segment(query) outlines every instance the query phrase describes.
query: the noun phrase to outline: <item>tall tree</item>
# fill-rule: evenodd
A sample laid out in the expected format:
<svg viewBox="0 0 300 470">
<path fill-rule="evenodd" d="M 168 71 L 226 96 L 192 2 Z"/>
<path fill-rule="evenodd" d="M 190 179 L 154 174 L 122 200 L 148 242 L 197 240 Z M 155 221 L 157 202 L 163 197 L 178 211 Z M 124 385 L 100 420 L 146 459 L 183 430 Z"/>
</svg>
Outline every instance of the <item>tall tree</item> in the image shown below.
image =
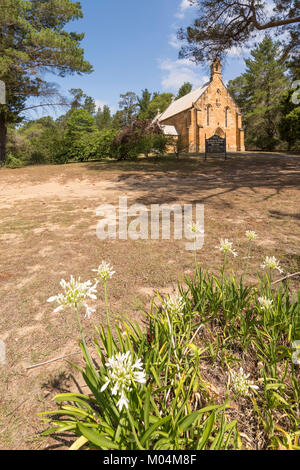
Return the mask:
<svg viewBox="0 0 300 470">
<path fill-rule="evenodd" d="M 96 111 L 96 105 L 95 101 L 92 97 L 88 96 L 85 95 L 85 101 L 84 99 L 83 109 L 87 110 L 91 115 L 95 115 Z"/>
<path fill-rule="evenodd" d="M 109 106 L 105 105 L 104 104 L 103 110 L 99 107 L 95 117 L 95 121 L 97 126 L 99 130 L 108 129 L 112 128 L 112 119 L 111 112 Z"/>
<path fill-rule="evenodd" d="M 67 121 L 67 137 L 70 141 L 75 140 L 80 137 L 84 134 L 89 133 L 95 132 L 97 130 L 94 117 L 90 114 L 88 110 L 84 109 L 79 109 L 73 111 Z"/>
<path fill-rule="evenodd" d="M 244 114 L 246 130 L 246 143 L 260 148 L 266 150 L 273 150 L 278 141 L 279 135 L 278 127 L 280 119 L 280 106 L 283 93 L 288 87 L 288 79 L 285 74 L 286 68 L 284 64 L 279 60 L 280 52 L 280 45 L 267 36 L 264 40 L 251 51 L 251 58 L 246 60 L 246 72 L 236 79 L 229 82 L 228 87 L 229 91 L 234 97 Z"/>
<path fill-rule="evenodd" d="M 299 53 L 300 39 L 299 31 L 300 13 L 300 5 L 299 0 L 274 0 L 270 1 L 248 0 L 233 1 L 229 0 L 189 0 L 190 3 L 197 7 L 197 17 L 192 26 L 178 32 L 178 37 L 188 43 L 181 49 L 180 57 L 191 57 L 198 62 L 210 62 L 217 57 L 221 59 L 231 48 L 244 46 L 260 32 L 273 30 L 276 34 L 285 33 L 282 43 L 285 58 L 292 50 Z"/>
<path fill-rule="evenodd" d="M 185 82 L 181 87 L 179 90 L 177 95 L 175 99 L 177 100 L 185 96 L 191 92 L 193 87 L 192 88 L 192 84 L 189 82 Z"/>
<path fill-rule="evenodd" d="M 79 109 L 83 107 L 83 100 L 85 95 L 82 89 L 78 88 L 78 89 L 73 88 L 69 90 L 69 92 L 72 96 L 71 107 L 70 111 L 77 109 Z"/>
<path fill-rule="evenodd" d="M 53 94 L 53 88 L 43 79 L 46 71 L 63 77 L 69 74 L 79 73 L 79 74 L 92 72 L 92 67 L 84 58 L 84 52 L 80 45 L 84 35 L 65 31 L 66 24 L 83 16 L 80 3 L 69 0 L 0 0 L 0 78 L 6 85 L 6 105 L 0 105 L 0 165 L 5 158 L 7 127 L 8 123 L 16 123 L 22 121 L 22 114 L 26 109 L 26 102 L 28 98 L 45 96 Z"/>
<path fill-rule="evenodd" d="M 123 111 L 123 126 L 132 126 L 137 116 L 137 107 L 138 109 L 137 95 L 133 92 L 129 92 L 120 95 L 120 99 L 119 106 L 121 111 Z"/>
<path fill-rule="evenodd" d="M 148 119 L 149 107 L 151 100 L 152 95 L 147 88 L 143 90 L 142 89 L 142 93 L 141 97 L 137 97 L 137 101 L 139 109 L 139 119 Z"/>
</svg>

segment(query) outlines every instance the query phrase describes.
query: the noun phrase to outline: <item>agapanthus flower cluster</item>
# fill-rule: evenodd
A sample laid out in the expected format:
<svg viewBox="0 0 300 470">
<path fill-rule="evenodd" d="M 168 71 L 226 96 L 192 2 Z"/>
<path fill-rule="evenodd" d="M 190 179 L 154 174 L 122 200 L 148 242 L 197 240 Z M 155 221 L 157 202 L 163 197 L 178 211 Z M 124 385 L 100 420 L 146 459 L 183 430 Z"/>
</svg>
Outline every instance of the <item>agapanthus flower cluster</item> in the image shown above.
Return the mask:
<svg viewBox="0 0 300 470">
<path fill-rule="evenodd" d="M 233 385 L 233 387 L 236 393 L 238 393 L 243 396 L 250 396 L 252 391 L 253 390 L 257 390 L 259 387 L 255 385 L 253 381 L 249 380 L 250 374 L 245 374 L 243 368 L 240 368 L 238 373 L 237 371 L 231 370 L 230 373 Z"/>
<path fill-rule="evenodd" d="M 237 252 L 234 250 L 232 248 L 233 243 L 231 241 L 230 243 L 228 239 L 221 239 L 220 244 L 220 246 L 216 246 L 216 248 L 223 252 L 224 254 L 231 253 L 234 257 L 238 256 Z"/>
<path fill-rule="evenodd" d="M 264 269 L 268 268 L 272 270 L 277 270 L 281 273 L 283 273 L 283 271 L 280 266 L 279 263 L 279 262 L 274 256 L 272 257 L 266 256 L 264 263 L 260 266 Z"/>
<path fill-rule="evenodd" d="M 54 311 L 55 313 L 63 310 L 67 307 L 80 308 L 83 304 L 86 309 L 86 315 L 90 316 L 95 310 L 88 306 L 85 302 L 89 299 L 96 300 L 97 298 L 96 294 L 97 292 L 97 283 L 93 284 L 90 280 L 85 282 L 80 282 L 80 276 L 77 281 L 72 275 L 69 282 L 68 282 L 63 279 L 61 280 L 60 285 L 65 292 L 59 294 L 51 297 L 46 301 L 51 302 L 58 302 L 58 307 Z"/>
<path fill-rule="evenodd" d="M 115 271 L 113 271 L 113 267 L 111 267 L 109 263 L 107 263 L 104 261 L 102 261 L 102 262 L 97 269 L 93 269 L 92 271 L 97 273 L 97 276 L 98 280 L 106 281 L 107 280 L 112 278 L 112 277 L 115 273 Z"/>
<path fill-rule="evenodd" d="M 129 350 L 126 354 L 118 353 L 107 361 L 106 366 L 108 370 L 106 380 L 100 391 L 102 392 L 110 385 L 111 392 L 113 396 L 119 396 L 119 400 L 117 404 L 120 412 L 124 407 L 128 409 L 129 401 L 127 395 L 131 391 L 135 383 L 143 384 L 146 383 L 146 376 L 141 359 L 134 360 Z"/>
<path fill-rule="evenodd" d="M 183 297 L 182 296 L 178 296 L 173 298 L 172 296 L 168 296 L 163 302 L 162 305 L 162 309 L 168 313 L 172 315 L 182 315 L 186 303 Z"/>
<path fill-rule="evenodd" d="M 246 237 L 251 241 L 253 241 L 257 239 L 258 237 L 259 236 L 255 233 L 257 232 L 251 231 L 246 231 Z"/>
<path fill-rule="evenodd" d="M 273 301 L 264 296 L 258 298 L 258 301 L 260 305 L 262 310 L 270 310 L 273 305 Z"/>
</svg>

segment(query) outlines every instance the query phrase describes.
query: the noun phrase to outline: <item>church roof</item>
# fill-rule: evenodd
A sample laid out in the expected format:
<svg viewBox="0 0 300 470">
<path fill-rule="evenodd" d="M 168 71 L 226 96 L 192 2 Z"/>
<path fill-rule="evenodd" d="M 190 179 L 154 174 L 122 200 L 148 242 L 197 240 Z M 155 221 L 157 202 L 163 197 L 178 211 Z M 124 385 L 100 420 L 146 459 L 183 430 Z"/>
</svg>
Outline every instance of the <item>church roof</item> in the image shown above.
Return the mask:
<svg viewBox="0 0 300 470">
<path fill-rule="evenodd" d="M 164 135 L 173 136 L 179 136 L 178 132 L 175 126 L 171 125 L 161 125 L 160 123 L 160 126 L 164 134 Z"/>
<path fill-rule="evenodd" d="M 179 113 L 188 109 L 192 108 L 193 105 L 201 96 L 207 89 L 210 83 L 209 82 L 192 91 L 188 94 L 170 104 L 170 105 L 158 118 L 160 122 L 169 118 Z"/>
</svg>

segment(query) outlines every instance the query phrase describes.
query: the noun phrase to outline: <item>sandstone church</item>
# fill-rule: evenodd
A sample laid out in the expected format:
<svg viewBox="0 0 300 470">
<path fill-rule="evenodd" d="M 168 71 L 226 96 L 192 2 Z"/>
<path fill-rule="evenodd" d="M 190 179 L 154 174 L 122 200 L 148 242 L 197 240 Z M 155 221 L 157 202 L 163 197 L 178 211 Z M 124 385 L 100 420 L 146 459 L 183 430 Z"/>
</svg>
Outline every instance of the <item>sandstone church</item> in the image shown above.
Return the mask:
<svg viewBox="0 0 300 470">
<path fill-rule="evenodd" d="M 186 152 L 192 153 L 205 152 L 205 140 L 215 135 L 226 138 L 227 152 L 245 151 L 244 140 L 244 131 L 242 121 L 242 116 L 239 108 L 230 95 L 222 80 L 222 68 L 219 60 L 215 60 L 211 67 L 211 76 L 210 81 L 201 87 L 194 90 L 182 98 L 173 101 L 170 105 L 163 113 L 158 115 L 156 119 L 163 131 L 167 135 L 180 137 L 182 146 Z"/>
</svg>

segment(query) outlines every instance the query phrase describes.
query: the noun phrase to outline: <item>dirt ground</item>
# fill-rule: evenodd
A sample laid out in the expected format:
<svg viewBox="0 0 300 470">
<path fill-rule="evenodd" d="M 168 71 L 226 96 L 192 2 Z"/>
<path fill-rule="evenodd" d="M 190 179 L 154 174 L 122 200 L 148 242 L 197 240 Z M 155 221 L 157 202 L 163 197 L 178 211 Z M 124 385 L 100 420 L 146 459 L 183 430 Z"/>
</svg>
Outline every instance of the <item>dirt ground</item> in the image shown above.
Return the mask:
<svg viewBox="0 0 300 470">
<path fill-rule="evenodd" d="M 39 166 L 13 170 L 0 169 L 0 339 L 6 344 L 6 364 L 0 365 L 0 449 L 45 449 L 64 448 L 70 444 L 63 439 L 41 438 L 40 433 L 45 427 L 36 413 L 55 408 L 52 398 L 60 391 L 79 390 L 82 384 L 67 359 L 79 365 L 81 360 L 78 344 L 79 334 L 75 316 L 70 310 L 53 314 L 53 305 L 46 302 L 49 297 L 60 292 L 59 282 L 63 278 L 68 280 L 71 274 L 84 280 L 93 279 L 92 269 L 105 260 L 114 267 L 116 274 L 109 284 L 110 306 L 115 315 L 139 319 L 141 310 L 149 305 L 153 292 L 157 290 L 164 294 L 171 293 L 176 289 L 177 280 L 193 273 L 193 253 L 185 250 L 186 240 L 112 240 L 100 241 L 96 235 L 97 217 L 96 208 L 104 203 L 118 205 L 119 196 L 127 196 L 129 205 L 136 203 L 147 205 L 156 204 L 205 204 L 205 245 L 198 255 L 199 262 L 206 268 L 217 270 L 221 263 L 221 254 L 214 248 L 222 237 L 233 241 L 239 256 L 233 263 L 235 270 L 241 273 L 247 251 L 246 230 L 255 230 L 259 235 L 250 263 L 249 282 L 255 282 L 265 255 L 276 255 L 286 273 L 300 272 L 300 157 L 277 154 L 256 154 L 230 155 L 227 162 L 210 157 L 206 163 L 202 157 L 151 159 L 134 162 L 114 162 L 73 164 L 60 166 Z M 100 290 L 97 312 L 89 319 L 83 320 L 86 336 L 92 337 L 94 324 L 105 320 L 103 294 Z M 70 354 L 67 358 L 38 368 L 26 369 L 32 365 Z M 300 279 L 295 278 L 290 285 L 293 290 L 299 289 Z"/>
</svg>

